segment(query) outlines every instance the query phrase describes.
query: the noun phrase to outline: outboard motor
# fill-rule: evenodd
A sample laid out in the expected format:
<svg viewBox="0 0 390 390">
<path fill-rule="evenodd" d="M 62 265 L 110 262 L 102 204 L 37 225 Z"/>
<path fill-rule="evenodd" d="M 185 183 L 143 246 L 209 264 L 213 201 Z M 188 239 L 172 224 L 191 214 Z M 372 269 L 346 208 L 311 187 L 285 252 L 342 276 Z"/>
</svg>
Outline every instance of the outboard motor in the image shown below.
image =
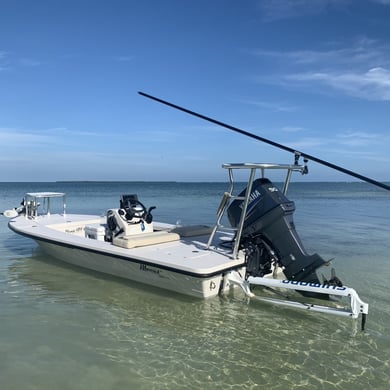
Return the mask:
<svg viewBox="0 0 390 390">
<path fill-rule="evenodd" d="M 319 283 L 316 270 L 327 262 L 317 254 L 308 255 L 295 229 L 293 214 L 296 205 L 291 201 L 269 180 L 265 178 L 261 178 L 254 181 L 252 187 L 241 237 L 240 247 L 245 250 L 247 263 L 247 274 L 251 276 L 263 276 L 272 272 L 271 265 L 283 267 L 286 279 L 293 280 Z M 241 216 L 243 201 L 236 198 L 230 205 L 227 212 L 229 221 L 233 227 L 237 228 Z M 246 189 L 238 195 L 245 196 Z"/>
<path fill-rule="evenodd" d="M 148 210 L 138 199 L 138 195 L 133 194 L 129 195 L 122 195 L 120 201 L 120 209 L 111 209 L 107 211 L 107 216 L 106 241 L 111 241 L 115 237 L 153 232 L 153 218 L 151 211 L 156 208 L 151 206 Z"/>
</svg>

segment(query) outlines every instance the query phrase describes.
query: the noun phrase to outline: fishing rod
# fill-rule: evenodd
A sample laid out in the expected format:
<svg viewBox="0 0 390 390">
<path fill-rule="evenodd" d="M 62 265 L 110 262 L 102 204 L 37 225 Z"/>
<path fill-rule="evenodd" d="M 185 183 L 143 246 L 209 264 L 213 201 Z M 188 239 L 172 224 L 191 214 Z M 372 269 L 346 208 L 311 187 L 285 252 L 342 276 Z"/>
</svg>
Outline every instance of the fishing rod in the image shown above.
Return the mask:
<svg viewBox="0 0 390 390">
<path fill-rule="evenodd" d="M 294 154 L 296 163 L 300 157 L 313 161 L 361 180 L 369 183 L 386 190 L 390 191 L 390 186 L 383 183 L 362 175 L 358 173 L 334 164 L 311 155 L 294 149 L 284 145 L 254 134 L 222 122 L 190 110 L 140 91 L 139 94 L 145 97 L 163 104 L 207 121 L 249 137 L 268 144 L 278 148 Z"/>
</svg>

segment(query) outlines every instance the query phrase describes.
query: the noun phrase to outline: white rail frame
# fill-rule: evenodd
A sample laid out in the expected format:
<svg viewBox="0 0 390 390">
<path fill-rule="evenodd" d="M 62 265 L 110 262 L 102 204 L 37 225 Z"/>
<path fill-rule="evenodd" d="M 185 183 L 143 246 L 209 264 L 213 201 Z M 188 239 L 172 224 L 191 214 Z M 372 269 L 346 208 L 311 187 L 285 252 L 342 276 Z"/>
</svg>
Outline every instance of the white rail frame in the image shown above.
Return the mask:
<svg viewBox="0 0 390 390">
<path fill-rule="evenodd" d="M 349 309 L 295 301 L 287 299 L 282 299 L 267 297 L 256 296 L 257 299 L 275 304 L 306 310 L 347 317 L 357 318 L 361 313 L 364 319 L 368 312 L 369 305 L 361 300 L 356 291 L 352 288 L 345 286 L 339 286 L 328 284 L 313 283 L 301 281 L 284 280 L 269 278 L 254 277 L 250 276 L 245 280 L 234 270 L 228 276 L 228 281 L 241 287 L 247 296 L 251 297 L 255 297 L 250 287 L 254 285 L 262 286 L 269 289 L 276 289 L 277 291 L 290 290 L 308 292 L 333 296 L 348 297 L 350 302 Z"/>
<path fill-rule="evenodd" d="M 50 192 L 36 192 L 34 193 L 26 193 L 24 198 L 25 204 L 25 215 L 26 219 L 29 218 L 37 218 L 38 214 L 39 199 L 43 199 L 44 204 L 46 204 L 46 216 L 50 217 L 51 209 L 50 210 L 51 205 L 50 199 L 52 198 L 62 197 L 63 207 L 63 215 L 66 215 L 66 193 Z"/>
</svg>

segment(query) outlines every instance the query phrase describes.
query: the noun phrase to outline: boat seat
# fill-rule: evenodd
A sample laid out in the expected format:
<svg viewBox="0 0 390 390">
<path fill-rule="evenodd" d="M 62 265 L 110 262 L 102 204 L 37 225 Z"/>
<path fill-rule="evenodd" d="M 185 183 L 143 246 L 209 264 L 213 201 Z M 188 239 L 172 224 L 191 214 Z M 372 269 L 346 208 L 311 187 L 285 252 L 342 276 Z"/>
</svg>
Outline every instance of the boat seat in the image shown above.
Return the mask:
<svg viewBox="0 0 390 390">
<path fill-rule="evenodd" d="M 147 233 L 124 236 L 118 237 L 113 238 L 113 245 L 129 249 L 132 248 L 158 244 L 180 240 L 180 236 L 178 234 L 165 231 L 156 231 Z"/>
<path fill-rule="evenodd" d="M 172 229 L 170 232 L 179 234 L 182 237 L 189 237 L 207 235 L 211 234 L 213 228 L 206 225 L 189 225 L 187 226 L 179 226 Z"/>
</svg>

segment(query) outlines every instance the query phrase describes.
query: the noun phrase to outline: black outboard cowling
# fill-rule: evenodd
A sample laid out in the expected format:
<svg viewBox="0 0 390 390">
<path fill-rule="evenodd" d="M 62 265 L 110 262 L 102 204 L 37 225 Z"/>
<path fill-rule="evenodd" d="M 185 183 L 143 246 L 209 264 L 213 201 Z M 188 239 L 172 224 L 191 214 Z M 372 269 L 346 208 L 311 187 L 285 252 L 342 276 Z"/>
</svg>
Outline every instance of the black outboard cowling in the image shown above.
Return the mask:
<svg viewBox="0 0 390 390">
<path fill-rule="evenodd" d="M 261 178 L 254 181 L 252 187 L 241 237 L 241 247 L 245 250 L 247 257 L 247 272 L 252 276 L 263 276 L 271 271 L 271 266 L 273 262 L 280 266 L 284 267 L 284 273 L 287 279 L 310 282 L 319 283 L 316 270 L 327 262 L 317 254 L 308 255 L 295 229 L 293 214 L 295 210 L 295 204 L 291 201 L 269 180 L 265 178 Z M 232 227 L 238 227 L 243 205 L 243 200 L 236 199 L 229 206 L 227 215 Z M 238 195 L 245 196 L 246 189 Z"/>
</svg>

